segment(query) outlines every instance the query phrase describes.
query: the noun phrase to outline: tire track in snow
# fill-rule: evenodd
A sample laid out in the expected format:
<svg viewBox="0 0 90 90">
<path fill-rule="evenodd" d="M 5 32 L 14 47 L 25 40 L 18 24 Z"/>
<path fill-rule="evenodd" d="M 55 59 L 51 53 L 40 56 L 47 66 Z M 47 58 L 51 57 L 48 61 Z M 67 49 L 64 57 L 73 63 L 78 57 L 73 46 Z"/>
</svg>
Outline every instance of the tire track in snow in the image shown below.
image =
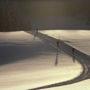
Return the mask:
<svg viewBox="0 0 90 90">
<path fill-rule="evenodd" d="M 83 69 L 80 75 L 71 80 L 66 81 L 58 83 L 47 85 L 35 88 L 29 89 L 30 90 L 36 90 L 50 88 L 57 87 L 65 85 L 67 85 L 82 81 L 83 80 L 89 79 L 90 77 L 90 56 L 89 56 L 84 53 L 79 51 L 80 50 L 75 49 L 75 56 L 74 56 L 77 61 L 81 64 Z M 57 48 L 56 46 L 56 42 L 58 39 L 56 39 L 47 35 L 40 33 L 38 33 L 37 36 L 38 37 L 43 41 L 47 42 L 48 44 L 52 45 Z M 73 47 L 65 43 L 64 41 L 60 40 L 59 39 L 60 44 L 60 45 L 59 49 L 63 51 L 70 56 L 73 57 L 72 50 Z M 26 32 L 31 34 L 34 35 L 35 35 L 35 32 Z"/>
</svg>

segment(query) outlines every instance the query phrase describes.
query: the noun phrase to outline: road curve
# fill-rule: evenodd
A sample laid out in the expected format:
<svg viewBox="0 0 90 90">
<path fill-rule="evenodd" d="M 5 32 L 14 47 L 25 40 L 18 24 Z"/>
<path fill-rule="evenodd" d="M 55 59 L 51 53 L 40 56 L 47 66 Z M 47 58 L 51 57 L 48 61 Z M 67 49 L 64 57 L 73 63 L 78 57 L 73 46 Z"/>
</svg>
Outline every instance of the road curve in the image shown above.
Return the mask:
<svg viewBox="0 0 90 90">
<path fill-rule="evenodd" d="M 65 43 L 64 41 L 60 40 L 59 40 L 60 44 L 59 49 L 62 50 L 70 56 L 75 58 L 78 62 L 82 65 L 83 69 L 80 75 L 71 80 L 66 81 L 58 83 L 56 83 L 52 84 L 39 87 L 30 89 L 28 90 L 36 90 L 49 88 L 63 86 L 63 85 L 67 85 L 82 81 L 82 80 L 89 79 L 90 77 L 90 56 L 89 56 L 84 53 L 79 51 L 80 50 L 75 49 L 75 54 L 73 57 L 72 51 L 72 49 L 73 47 Z M 26 33 L 29 33 L 40 38 L 42 40 L 46 42 L 49 42 L 47 43 L 56 47 L 56 42 L 58 39 L 56 39 L 47 35 L 43 34 L 38 32 L 37 35 L 35 32 L 31 31 Z"/>
</svg>

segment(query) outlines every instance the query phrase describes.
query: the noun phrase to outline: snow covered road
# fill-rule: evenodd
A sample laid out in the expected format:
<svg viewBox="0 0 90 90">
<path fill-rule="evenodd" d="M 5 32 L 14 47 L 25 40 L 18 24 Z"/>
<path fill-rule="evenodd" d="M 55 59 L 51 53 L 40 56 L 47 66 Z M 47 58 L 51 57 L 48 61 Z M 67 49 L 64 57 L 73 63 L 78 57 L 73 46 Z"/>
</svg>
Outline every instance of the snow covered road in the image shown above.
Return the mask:
<svg viewBox="0 0 90 90">
<path fill-rule="evenodd" d="M 76 77 L 76 78 L 65 82 L 53 84 L 49 85 L 36 88 L 32 89 L 33 90 L 42 89 L 55 87 L 59 86 L 66 85 L 78 82 L 89 78 L 90 76 L 90 56 L 87 55 L 82 52 L 78 51 L 80 50 L 75 49 L 75 57 L 78 61 L 79 62 L 80 62 L 83 67 L 83 71 L 80 76 Z M 60 39 L 60 45 L 61 43 L 60 51 L 61 49 L 62 48 L 64 52 L 65 52 L 69 55 L 73 57 L 72 53 L 71 49 L 72 51 L 72 46 L 70 46 L 62 41 Z M 39 37 L 41 39 L 48 41 L 48 43 L 52 43 L 52 45 L 55 45 L 55 42 L 58 40 L 54 38 L 46 35 L 44 34 L 38 33 L 37 37 Z M 31 34 L 35 34 L 33 33 L 31 32 Z"/>
<path fill-rule="evenodd" d="M 48 35 L 54 38 L 62 40 L 69 45 L 77 49 L 82 52 L 88 54 L 86 55 L 90 55 L 90 47 L 89 49 L 90 45 L 90 30 L 40 30 L 41 33 Z"/>
</svg>

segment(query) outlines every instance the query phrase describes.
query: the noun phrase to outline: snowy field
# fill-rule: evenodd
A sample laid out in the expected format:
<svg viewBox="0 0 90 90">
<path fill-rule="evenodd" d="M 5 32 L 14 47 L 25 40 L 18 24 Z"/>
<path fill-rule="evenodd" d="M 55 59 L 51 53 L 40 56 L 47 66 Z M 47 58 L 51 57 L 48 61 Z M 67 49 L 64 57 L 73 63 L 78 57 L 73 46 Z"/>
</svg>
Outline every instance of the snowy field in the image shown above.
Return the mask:
<svg viewBox="0 0 90 90">
<path fill-rule="evenodd" d="M 55 38 L 63 40 L 63 41 L 71 46 L 75 47 L 77 49 L 82 52 L 87 53 L 85 54 L 90 55 L 90 30 L 69 30 L 71 31 L 65 30 L 43 30 L 45 31 L 40 31 L 40 32 Z"/>
<path fill-rule="evenodd" d="M 46 42 L 43 41 L 37 37 L 35 37 L 29 33 L 23 31 L 19 31 L 17 32 L 0 32 L 0 90 L 26 90 L 42 86 L 56 83 L 70 80 L 74 79 L 74 78 L 79 76 L 82 71 L 82 67 L 76 60 L 75 64 L 72 59 L 72 58 L 62 51 L 61 51 L 57 54 L 57 49 L 51 46 Z M 74 84 L 72 85 L 64 86 L 56 88 L 50 88 L 53 90 L 67 90 L 67 87 L 70 90 L 71 86 L 75 85 Z M 56 60 L 58 61 L 58 65 L 56 67 L 55 64 Z M 82 81 L 80 84 L 81 85 L 83 85 Z M 75 84 L 76 86 L 78 85 L 78 84 L 79 83 Z M 81 88 L 77 89 L 79 90 Z M 48 90 L 50 89 L 45 89 Z"/>
</svg>

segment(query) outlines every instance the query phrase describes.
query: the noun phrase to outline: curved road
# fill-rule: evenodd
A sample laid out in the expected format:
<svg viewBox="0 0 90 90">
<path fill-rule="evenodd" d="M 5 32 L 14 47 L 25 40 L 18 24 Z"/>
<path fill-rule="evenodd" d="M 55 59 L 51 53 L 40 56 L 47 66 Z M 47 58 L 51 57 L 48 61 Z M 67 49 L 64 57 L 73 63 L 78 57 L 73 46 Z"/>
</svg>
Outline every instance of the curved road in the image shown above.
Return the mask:
<svg viewBox="0 0 90 90">
<path fill-rule="evenodd" d="M 82 65 L 83 69 L 83 70 L 80 75 L 75 78 L 71 80 L 58 83 L 48 85 L 35 88 L 29 89 L 30 90 L 36 90 L 48 88 L 57 87 L 65 85 L 71 84 L 82 81 L 82 80 L 89 79 L 90 77 L 90 56 L 89 56 L 84 53 L 79 51 L 80 50 L 75 49 L 75 54 L 73 57 L 72 50 L 73 47 L 67 44 L 60 40 L 59 39 L 60 44 L 59 49 L 62 50 L 70 56 L 74 58 Z M 46 42 L 48 42 L 48 44 L 53 45 L 55 47 L 56 47 L 56 43 L 57 39 L 54 38 L 41 33 L 36 34 L 35 32 L 26 32 L 29 33 L 40 38 L 41 39 Z"/>
</svg>

